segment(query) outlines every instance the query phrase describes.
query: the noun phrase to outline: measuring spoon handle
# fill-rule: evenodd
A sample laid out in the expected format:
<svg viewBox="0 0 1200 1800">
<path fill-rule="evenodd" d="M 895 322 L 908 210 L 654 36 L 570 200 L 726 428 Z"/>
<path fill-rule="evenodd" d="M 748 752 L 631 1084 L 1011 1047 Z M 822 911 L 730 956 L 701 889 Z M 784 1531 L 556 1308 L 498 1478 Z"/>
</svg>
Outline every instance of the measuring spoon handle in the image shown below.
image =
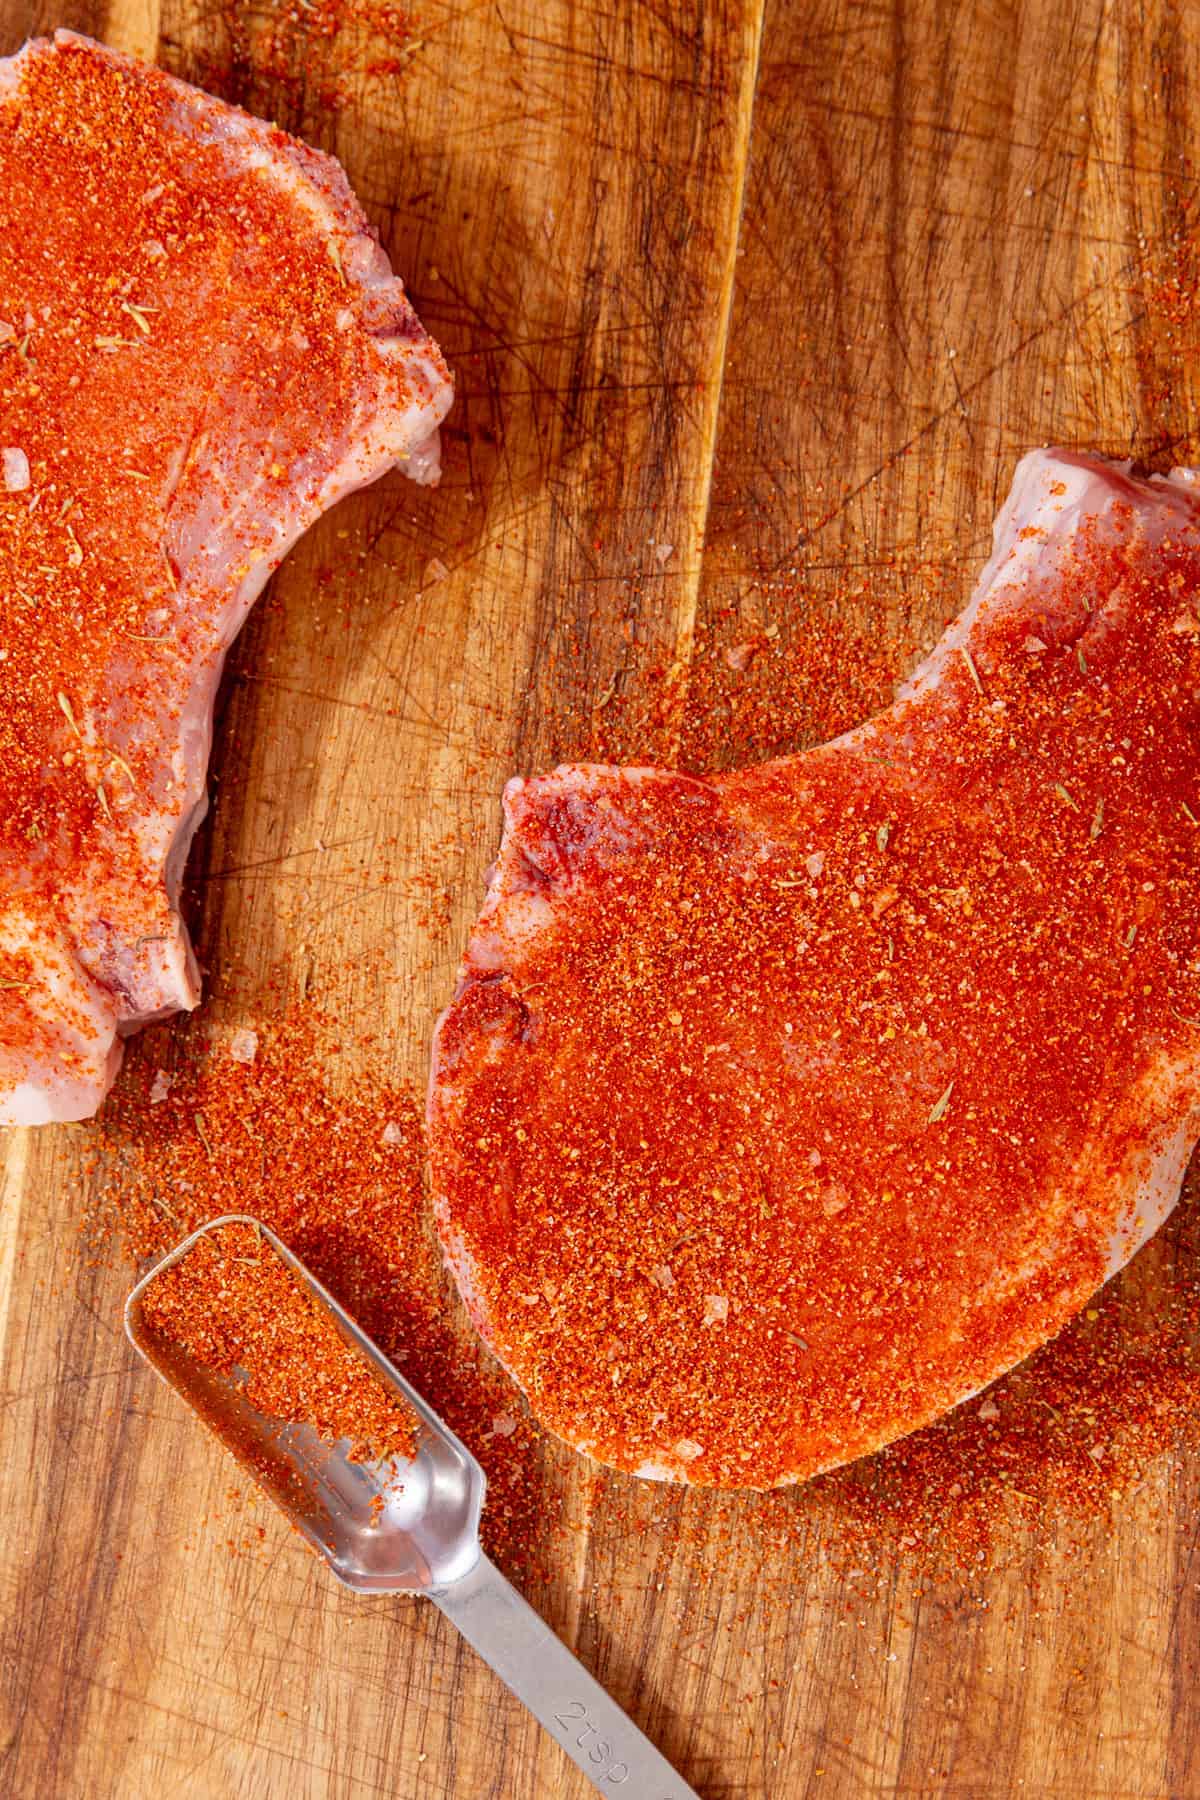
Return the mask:
<svg viewBox="0 0 1200 1800">
<path fill-rule="evenodd" d="M 619 1800 L 700 1800 L 655 1748 L 489 1560 L 483 1555 L 468 1575 L 429 1596 L 600 1792 Z"/>
</svg>

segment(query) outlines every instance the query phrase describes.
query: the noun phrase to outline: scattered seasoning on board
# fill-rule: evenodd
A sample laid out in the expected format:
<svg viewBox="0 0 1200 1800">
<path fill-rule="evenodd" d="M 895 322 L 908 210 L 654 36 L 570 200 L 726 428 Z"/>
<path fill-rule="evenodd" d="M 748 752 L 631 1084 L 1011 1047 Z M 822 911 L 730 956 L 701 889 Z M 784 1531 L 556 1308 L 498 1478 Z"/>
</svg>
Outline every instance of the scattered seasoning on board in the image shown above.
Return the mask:
<svg viewBox="0 0 1200 1800">
<path fill-rule="evenodd" d="M 634 621 L 622 629 L 625 651 L 598 678 L 594 664 L 594 632 L 588 619 L 562 621 L 554 642 L 540 648 L 531 695 L 537 750 L 521 747 L 528 774 L 564 761 L 682 768 L 700 774 L 749 766 L 828 741 L 889 705 L 898 680 L 928 648 L 961 601 L 958 567 L 948 553 L 940 564 L 928 549 L 897 552 L 879 566 L 844 574 L 826 569 L 818 580 L 797 566 L 773 572 L 765 563 L 757 572 L 716 581 L 720 600 L 709 600 L 693 632 L 685 661 L 636 624 L 636 606 L 644 591 L 639 575 L 630 578 L 627 606 Z M 893 622 L 916 611 L 924 622 L 920 632 Z"/>
<path fill-rule="evenodd" d="M 409 1091 L 356 1072 L 373 1047 L 359 1038 L 344 1047 L 338 1027 L 312 1006 L 296 1005 L 254 1022 L 252 1048 L 245 1027 L 221 1030 L 202 1018 L 144 1034 L 96 1124 L 100 1148 L 87 1235 L 95 1249 L 115 1241 L 138 1263 L 164 1253 L 205 1222 L 225 1212 L 248 1213 L 276 1232 L 480 1458 L 491 1483 L 484 1534 L 494 1553 L 533 1580 L 539 1577 L 537 1520 L 542 1503 L 536 1479 L 536 1434 L 514 1391 L 460 1319 L 425 1214 L 422 1192 L 424 1143 L 419 1106 Z M 168 1050 L 170 1066 L 153 1066 L 147 1053 Z"/>
<path fill-rule="evenodd" d="M 174 1360 L 179 1353 L 200 1370 L 238 1384 L 239 1398 L 270 1419 L 293 1425 L 309 1424 L 326 1445 L 347 1442 L 350 1461 L 409 1459 L 415 1448 L 415 1415 L 386 1387 L 364 1354 L 350 1342 L 253 1223 L 234 1220 L 202 1236 L 189 1251 L 154 1278 L 142 1297 L 139 1320 L 153 1350 Z"/>
<path fill-rule="evenodd" d="M 748 636 L 714 643 L 702 635 L 691 670 L 680 762 L 683 767 L 709 773 L 736 749 L 739 766 L 749 766 L 799 747 L 829 741 L 888 706 L 895 683 L 895 652 L 828 617 L 817 615 L 795 625 L 786 652 L 780 650 L 779 633 L 770 624 Z"/>
<path fill-rule="evenodd" d="M 210 90 L 246 105 L 248 76 L 256 95 L 285 96 L 290 105 L 336 114 L 362 99 L 367 90 L 382 82 L 393 85 L 423 48 L 420 24 L 409 10 L 388 0 L 266 0 L 252 11 L 237 4 L 222 4 L 209 17 L 210 28 L 220 34 L 220 49 L 202 49 L 188 75 Z"/>
<path fill-rule="evenodd" d="M 1139 394 L 1146 421 L 1139 434 L 1147 460 L 1163 470 L 1179 464 L 1197 465 L 1194 434 L 1194 376 L 1200 353 L 1200 208 L 1193 188 L 1170 190 L 1165 211 L 1175 228 L 1138 237 L 1135 250 L 1124 271 L 1128 303 L 1134 315 L 1145 315 L 1139 335 Z"/>
</svg>

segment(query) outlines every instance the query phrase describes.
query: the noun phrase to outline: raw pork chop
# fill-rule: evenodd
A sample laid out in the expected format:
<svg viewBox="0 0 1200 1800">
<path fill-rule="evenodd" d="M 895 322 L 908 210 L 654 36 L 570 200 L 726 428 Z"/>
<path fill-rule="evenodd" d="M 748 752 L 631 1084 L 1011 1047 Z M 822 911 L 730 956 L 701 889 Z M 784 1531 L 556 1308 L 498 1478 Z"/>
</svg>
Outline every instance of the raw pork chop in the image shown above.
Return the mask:
<svg viewBox="0 0 1200 1800">
<path fill-rule="evenodd" d="M 398 463 L 419 482 L 438 477 L 438 428 L 453 391 L 440 354 L 419 323 L 336 163 L 261 122 L 81 38 L 63 33 L 0 63 L 0 838 L 0 1124 L 80 1118 L 94 1111 L 117 1070 L 120 1034 L 198 999 L 198 975 L 175 903 L 188 844 L 204 809 L 212 707 L 225 653 L 259 590 L 291 544 L 334 501 Z"/>
<path fill-rule="evenodd" d="M 1095 459 L 1058 452 L 1024 458 L 975 598 L 886 714 L 814 752 L 708 781 L 656 770 L 570 766 L 506 789 L 504 840 L 456 997 L 438 1028 L 430 1111 L 437 1219 L 448 1258 L 477 1326 L 554 1432 L 602 1461 L 645 1475 L 757 1488 L 797 1480 L 875 1449 L 960 1402 L 1051 1337 L 1171 1211 L 1200 1125 L 1200 499 L 1188 473 L 1147 481 Z"/>
</svg>

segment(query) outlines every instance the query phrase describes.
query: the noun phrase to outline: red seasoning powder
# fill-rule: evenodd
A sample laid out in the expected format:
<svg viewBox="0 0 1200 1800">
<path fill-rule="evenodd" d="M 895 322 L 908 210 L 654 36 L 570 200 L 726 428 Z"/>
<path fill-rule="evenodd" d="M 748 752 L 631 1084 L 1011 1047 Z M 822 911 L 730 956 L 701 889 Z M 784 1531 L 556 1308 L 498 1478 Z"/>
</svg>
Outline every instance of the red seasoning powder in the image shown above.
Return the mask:
<svg viewBox="0 0 1200 1800">
<path fill-rule="evenodd" d="M 240 1399 L 268 1418 L 285 1424 L 310 1425 L 327 1445 L 348 1442 L 350 1460 L 409 1459 L 415 1449 L 415 1417 L 388 1388 L 363 1353 L 345 1339 L 332 1319 L 253 1223 L 232 1221 L 202 1236 L 187 1252 L 152 1280 L 141 1299 L 141 1323 L 153 1349 L 238 1385 Z"/>
<path fill-rule="evenodd" d="M 513 1571 L 539 1576 L 537 1518 L 543 1501 L 535 1477 L 536 1437 L 518 1397 L 467 1329 L 452 1299 L 426 1219 L 423 1192 L 424 1143 L 418 1102 L 408 1090 L 358 1071 L 369 1065 L 375 1046 L 361 1040 L 345 1046 L 335 1025 L 312 1006 L 297 1006 L 238 1030 L 214 1029 L 202 1018 L 145 1033 L 96 1123 L 100 1152 L 90 1176 L 89 1236 L 94 1247 L 116 1242 L 137 1262 L 162 1255 L 200 1225 L 223 1213 L 249 1213 L 276 1233 L 480 1458 L 490 1481 L 485 1540 Z M 370 1436 L 366 1418 L 351 1411 L 339 1418 L 346 1435 Z M 148 1056 L 167 1052 L 170 1068 L 153 1067 Z M 283 1381 L 285 1372 L 273 1367 L 260 1373 Z"/>
</svg>

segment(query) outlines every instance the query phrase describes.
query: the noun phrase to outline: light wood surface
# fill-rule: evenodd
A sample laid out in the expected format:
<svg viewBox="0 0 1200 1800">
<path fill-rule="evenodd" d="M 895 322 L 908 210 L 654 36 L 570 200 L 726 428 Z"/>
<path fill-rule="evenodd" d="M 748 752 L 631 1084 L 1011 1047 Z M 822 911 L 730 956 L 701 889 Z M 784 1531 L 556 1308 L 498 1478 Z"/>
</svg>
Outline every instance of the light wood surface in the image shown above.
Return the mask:
<svg viewBox="0 0 1200 1800">
<path fill-rule="evenodd" d="M 249 1018 L 266 969 L 387 1031 L 397 1075 L 416 1081 L 496 844 L 502 779 L 599 743 L 578 689 L 601 699 L 605 748 L 644 758 L 727 761 L 728 741 L 676 708 L 638 727 L 639 700 L 655 667 L 688 661 L 694 634 L 729 614 L 762 623 L 762 582 L 795 571 L 849 623 L 919 650 L 966 595 L 1017 455 L 1037 442 L 1062 441 L 1169 464 L 1200 459 L 1189 325 L 1172 342 L 1146 270 L 1193 203 L 1200 13 L 1170 0 L 981 0 L 954 8 L 932 0 L 427 0 L 401 74 L 350 77 L 351 103 L 334 112 L 319 100 L 345 49 L 318 45 L 286 84 L 255 71 L 265 12 L 144 0 L 50 5 L 0 0 L 0 48 L 66 23 L 202 80 L 337 152 L 459 378 L 441 489 L 426 495 L 393 478 L 341 507 L 290 558 L 231 660 L 214 768 L 218 804 L 193 856 L 210 1008 Z M 142 1800 L 143 1796 L 541 1800 L 588 1790 L 430 1608 L 343 1595 L 264 1509 L 262 1552 L 230 1555 L 229 1468 L 182 1410 L 135 1366 L 118 1328 L 125 1275 L 78 1255 L 84 1127 L 6 1139 L 0 1238 L 0 1789 L 24 1800 Z M 856 1579 L 819 1554 L 765 1605 L 752 1514 L 604 1480 L 594 1494 L 567 1452 L 545 1452 L 545 1516 L 571 1506 L 587 1520 L 570 1554 L 547 1533 L 555 1579 L 535 1603 L 708 1798 L 947 1794 L 957 1800 L 1185 1800 L 1200 1796 L 1200 1465 L 1166 1458 L 1088 1549 L 1032 1536 L 997 1574 L 936 1586 L 890 1551 Z M 1197 1248 L 1181 1222 L 1126 1277 L 1148 1300 Z M 653 1508 L 687 1523 L 700 1548 L 679 1556 Z M 414 870 L 433 881 L 436 904 L 397 877 Z M 323 872 L 318 844 L 340 846 L 336 877 Z"/>
</svg>

